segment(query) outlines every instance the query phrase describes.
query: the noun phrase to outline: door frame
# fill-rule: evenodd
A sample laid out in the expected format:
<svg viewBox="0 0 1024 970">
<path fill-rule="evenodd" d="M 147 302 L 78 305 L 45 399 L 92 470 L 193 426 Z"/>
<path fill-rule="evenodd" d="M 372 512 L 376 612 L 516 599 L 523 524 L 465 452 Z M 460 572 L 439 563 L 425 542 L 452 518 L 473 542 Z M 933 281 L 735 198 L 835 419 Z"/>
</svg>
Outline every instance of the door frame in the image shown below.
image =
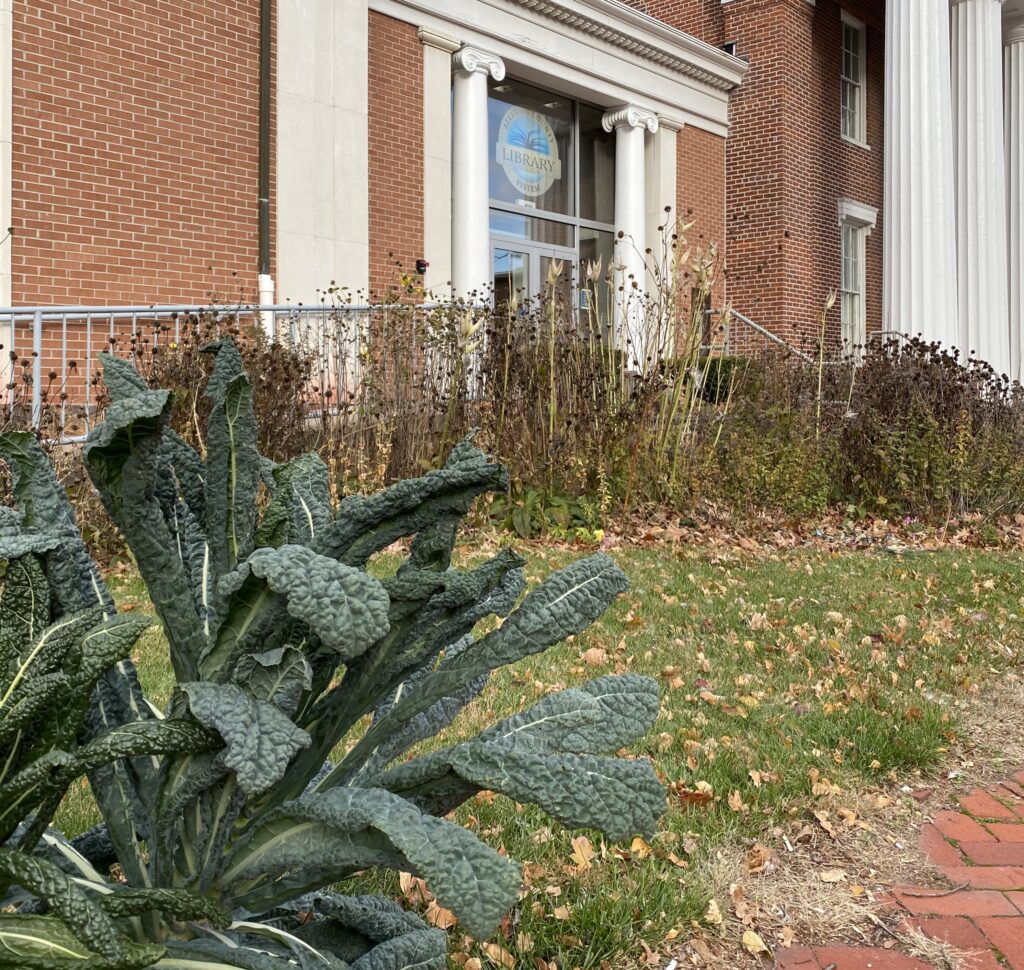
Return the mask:
<svg viewBox="0 0 1024 970">
<path fill-rule="evenodd" d="M 525 294 L 526 298 L 543 297 L 545 280 L 540 277 L 540 260 L 545 257 L 560 260 L 567 264 L 570 275 L 570 291 L 572 295 L 572 308 L 576 309 L 578 302 L 578 249 L 526 240 L 513 236 L 508 236 L 492 233 L 490 237 L 490 263 L 493 283 L 493 274 L 496 261 L 496 252 L 501 251 L 518 253 L 527 257 L 527 285 L 531 292 Z"/>
</svg>

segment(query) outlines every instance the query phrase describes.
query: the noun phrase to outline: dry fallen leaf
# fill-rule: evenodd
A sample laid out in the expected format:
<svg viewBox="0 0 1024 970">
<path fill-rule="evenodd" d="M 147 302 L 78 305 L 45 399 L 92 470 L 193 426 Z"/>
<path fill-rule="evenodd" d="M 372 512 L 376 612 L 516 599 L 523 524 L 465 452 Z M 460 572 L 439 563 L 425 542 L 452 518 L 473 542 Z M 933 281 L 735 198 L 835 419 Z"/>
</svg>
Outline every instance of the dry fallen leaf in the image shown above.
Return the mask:
<svg viewBox="0 0 1024 970">
<path fill-rule="evenodd" d="M 592 862 L 596 853 L 589 839 L 585 836 L 579 836 L 571 839 L 572 849 L 571 858 L 577 869 L 583 872 L 592 868 Z"/>
<path fill-rule="evenodd" d="M 571 919 L 571 914 L 569 908 L 565 906 L 556 907 L 553 915 L 556 920 L 567 921 Z"/>
<path fill-rule="evenodd" d="M 837 837 L 837 832 L 834 826 L 829 819 L 829 813 L 826 811 L 815 811 L 814 816 L 821 826 L 828 834 L 834 838 Z"/>
<path fill-rule="evenodd" d="M 819 872 L 819 879 L 823 882 L 833 884 L 846 881 L 847 876 L 845 871 L 838 869 L 832 869 Z"/>
<path fill-rule="evenodd" d="M 746 854 L 745 861 L 748 872 L 752 874 L 756 874 L 764 872 L 766 866 L 772 861 L 772 853 L 770 849 L 762 844 L 756 843 Z"/>
<path fill-rule="evenodd" d="M 705 915 L 705 921 L 712 925 L 721 925 L 723 921 L 723 917 L 718 904 L 716 900 L 712 899 L 709 903 Z"/>
<path fill-rule="evenodd" d="M 651 853 L 651 847 L 643 838 L 638 836 L 633 839 L 630 848 L 630 852 L 633 857 L 639 860 L 646 859 Z"/>
<path fill-rule="evenodd" d="M 585 663 L 590 666 L 604 666 L 607 662 L 607 653 L 603 648 L 593 647 L 587 650 L 582 654 L 582 658 Z"/>
<path fill-rule="evenodd" d="M 450 910 L 440 907 L 435 900 L 431 900 L 424 915 L 428 923 L 441 929 L 449 929 L 457 923 L 457 919 L 454 914 Z"/>
<path fill-rule="evenodd" d="M 485 943 L 480 947 L 491 962 L 498 966 L 514 969 L 516 965 L 515 959 L 510 952 L 497 943 Z"/>
<path fill-rule="evenodd" d="M 747 929 L 743 934 L 742 943 L 745 949 L 751 954 L 756 955 L 763 953 L 768 954 L 771 952 L 759 934 L 752 930 Z"/>
</svg>

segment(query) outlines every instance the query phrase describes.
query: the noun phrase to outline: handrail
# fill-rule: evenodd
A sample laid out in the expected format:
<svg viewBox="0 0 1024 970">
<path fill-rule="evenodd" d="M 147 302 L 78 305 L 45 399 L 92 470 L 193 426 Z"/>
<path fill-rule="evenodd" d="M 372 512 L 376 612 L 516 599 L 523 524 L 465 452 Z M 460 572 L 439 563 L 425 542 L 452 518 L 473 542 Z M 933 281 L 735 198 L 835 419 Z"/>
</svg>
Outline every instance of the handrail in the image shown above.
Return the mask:
<svg viewBox="0 0 1024 970">
<path fill-rule="evenodd" d="M 736 319 L 767 339 L 808 363 L 814 363 L 814 359 L 809 355 L 795 347 L 777 335 L 735 309 L 730 309 L 723 311 L 708 310 L 704 313 L 709 317 L 724 314 Z"/>
<path fill-rule="evenodd" d="M 457 304 L 440 302 L 407 304 L 394 302 L 378 304 L 278 304 L 271 305 L 251 304 L 162 304 L 115 306 L 95 305 L 67 305 L 0 307 L 0 317 L 27 317 L 40 313 L 44 316 L 95 314 L 100 316 L 182 313 L 212 313 L 225 314 L 273 312 L 277 313 L 366 312 L 389 310 L 431 310 L 452 306 Z M 482 304 L 468 303 L 464 306 L 469 309 L 480 309 Z"/>
</svg>

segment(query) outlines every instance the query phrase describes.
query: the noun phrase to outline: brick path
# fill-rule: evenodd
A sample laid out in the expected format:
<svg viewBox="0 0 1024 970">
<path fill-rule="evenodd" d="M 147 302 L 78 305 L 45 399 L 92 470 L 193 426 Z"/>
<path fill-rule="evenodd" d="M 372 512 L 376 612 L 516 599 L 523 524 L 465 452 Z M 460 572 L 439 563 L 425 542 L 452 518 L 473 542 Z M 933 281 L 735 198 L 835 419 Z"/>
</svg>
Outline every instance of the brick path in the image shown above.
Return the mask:
<svg viewBox="0 0 1024 970">
<path fill-rule="evenodd" d="M 916 928 L 933 939 L 942 939 L 970 953 L 970 970 L 1024 970 L 1024 770 L 991 791 L 977 790 L 959 800 L 961 811 L 939 811 L 923 829 L 920 847 L 957 889 L 953 892 L 897 887 L 892 891 L 895 902 L 904 912 L 903 928 Z M 776 970 L 937 970 L 930 965 L 883 948 L 827 948 L 778 951 Z"/>
</svg>

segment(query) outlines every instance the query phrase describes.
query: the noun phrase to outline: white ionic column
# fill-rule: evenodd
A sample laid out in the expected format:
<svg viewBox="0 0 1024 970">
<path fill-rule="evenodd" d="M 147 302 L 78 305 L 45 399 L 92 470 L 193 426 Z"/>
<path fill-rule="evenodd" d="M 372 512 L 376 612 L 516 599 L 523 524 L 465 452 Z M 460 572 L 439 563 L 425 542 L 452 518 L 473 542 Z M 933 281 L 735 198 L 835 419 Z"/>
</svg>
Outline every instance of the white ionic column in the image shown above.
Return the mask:
<svg viewBox="0 0 1024 970">
<path fill-rule="evenodd" d="M 646 270 L 644 251 L 647 245 L 645 175 L 645 131 L 658 132 L 658 119 L 654 113 L 634 105 L 627 105 L 606 111 L 601 122 L 606 132 L 616 132 L 615 183 L 615 282 L 622 289 L 616 293 L 616 338 L 618 346 L 629 351 L 629 366 L 636 369 L 643 363 L 646 349 L 641 331 Z"/>
<path fill-rule="evenodd" d="M 909 334 L 923 333 L 927 339 L 940 340 L 948 349 L 960 346 L 957 303 L 956 246 L 948 0 L 895 0 L 886 4 L 884 329 Z"/>
<path fill-rule="evenodd" d="M 1005 121 L 1007 184 L 1010 363 L 1010 377 L 1018 379 L 1024 378 L 1024 361 L 1022 357 L 1022 344 L 1024 340 L 1024 19 L 1010 27 L 1005 38 Z"/>
<path fill-rule="evenodd" d="M 428 28 L 420 28 L 418 32 L 423 48 L 424 195 L 423 229 L 424 233 L 424 250 L 422 254 L 429 264 L 423 282 L 430 299 L 443 300 L 450 296 L 452 238 L 452 124 L 451 96 L 452 82 L 452 56 L 461 45 L 453 38 Z"/>
<path fill-rule="evenodd" d="M 496 56 L 467 46 L 453 54 L 454 93 L 452 160 L 452 282 L 453 296 L 485 300 L 491 281 L 489 249 L 489 219 L 487 77 L 500 81 L 505 77 L 504 63 Z"/>
<path fill-rule="evenodd" d="M 954 76 L 954 118 L 960 342 L 962 353 L 973 352 L 1001 373 L 1008 372 L 1010 365 L 1008 306 L 1005 147 L 1004 141 L 1001 0 L 953 0 L 953 34 L 952 57 Z"/>
</svg>

